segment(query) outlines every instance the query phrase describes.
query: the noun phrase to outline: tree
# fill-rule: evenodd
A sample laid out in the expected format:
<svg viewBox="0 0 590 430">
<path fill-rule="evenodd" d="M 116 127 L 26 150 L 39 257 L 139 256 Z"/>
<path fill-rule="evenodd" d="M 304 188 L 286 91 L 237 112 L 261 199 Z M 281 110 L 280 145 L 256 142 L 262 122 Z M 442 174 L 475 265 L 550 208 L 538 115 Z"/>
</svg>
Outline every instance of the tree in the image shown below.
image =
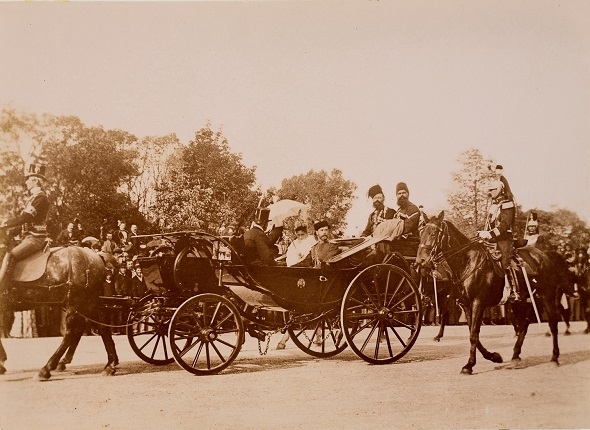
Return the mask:
<svg viewBox="0 0 590 430">
<path fill-rule="evenodd" d="M 40 120 L 36 115 L 22 112 L 15 109 L 6 107 L 0 111 L 0 147 L 2 151 L 0 161 L 0 213 L 12 216 L 22 209 L 23 204 L 27 197 L 23 175 L 26 162 L 30 159 L 32 154 L 40 155 L 40 146 L 38 139 L 41 133 Z"/>
<path fill-rule="evenodd" d="M 488 200 L 486 187 L 492 175 L 492 173 L 489 167 L 492 161 L 483 157 L 479 150 L 472 148 L 460 154 L 459 161 L 461 168 L 459 171 L 451 173 L 455 187 L 447 196 L 447 200 L 451 206 L 453 222 L 460 228 L 471 233 L 475 230 L 482 229 L 486 218 L 486 212 Z"/>
<path fill-rule="evenodd" d="M 254 212 L 260 192 L 253 189 L 255 182 L 255 168 L 249 168 L 243 165 L 241 154 L 231 153 L 227 139 L 219 131 L 213 132 L 208 124 L 195 134 L 195 138 L 185 147 L 179 147 L 169 159 L 165 177 L 158 185 L 156 191 L 156 204 L 151 207 L 152 214 L 162 229 L 171 229 L 191 227 L 214 232 L 222 225 L 234 221 L 242 223 Z"/>
<path fill-rule="evenodd" d="M 167 172 L 167 159 L 180 145 L 178 138 L 174 133 L 166 136 L 157 137 L 149 136 L 142 139 L 131 144 L 131 148 L 135 150 L 137 154 L 135 162 L 138 172 L 138 176 L 129 176 L 127 182 L 124 187 L 132 203 L 138 211 L 148 217 L 150 214 L 150 207 L 154 206 L 156 199 L 155 187 L 162 182 Z"/>
<path fill-rule="evenodd" d="M 277 194 L 282 199 L 291 199 L 310 205 L 309 217 L 313 220 L 326 219 L 334 230 L 344 230 L 346 226 L 346 216 L 352 205 L 353 199 L 353 193 L 357 187 L 355 183 L 345 179 L 340 170 L 334 169 L 329 174 L 323 170 L 318 172 L 311 170 L 305 174 L 296 176 L 283 180 Z"/>
<path fill-rule="evenodd" d="M 97 230 L 104 218 L 110 218 L 113 225 L 113 218 L 128 220 L 140 217 L 137 209 L 132 206 L 128 195 L 120 190 L 122 185 L 138 174 L 134 162 L 136 154 L 131 145 L 138 139 L 133 135 L 122 130 L 105 130 L 101 127 L 86 127 L 78 117 L 53 117 L 47 125 L 49 130 L 43 139 L 43 147 L 47 154 L 47 159 L 51 173 L 50 182 L 50 199 L 54 205 L 55 210 L 53 222 L 62 225 L 78 216 L 87 229 Z"/>
</svg>

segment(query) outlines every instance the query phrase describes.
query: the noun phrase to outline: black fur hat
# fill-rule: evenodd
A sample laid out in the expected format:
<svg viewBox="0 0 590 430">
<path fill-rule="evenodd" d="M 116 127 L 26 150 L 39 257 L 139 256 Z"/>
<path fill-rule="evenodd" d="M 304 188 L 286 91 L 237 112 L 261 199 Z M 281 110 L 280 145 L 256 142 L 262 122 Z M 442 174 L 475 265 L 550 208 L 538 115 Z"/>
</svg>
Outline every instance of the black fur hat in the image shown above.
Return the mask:
<svg viewBox="0 0 590 430">
<path fill-rule="evenodd" d="M 369 198 L 373 198 L 376 195 L 381 193 L 382 195 L 383 193 L 381 186 L 378 184 L 376 184 L 369 188 L 368 193 L 369 194 L 367 194 Z"/>
</svg>

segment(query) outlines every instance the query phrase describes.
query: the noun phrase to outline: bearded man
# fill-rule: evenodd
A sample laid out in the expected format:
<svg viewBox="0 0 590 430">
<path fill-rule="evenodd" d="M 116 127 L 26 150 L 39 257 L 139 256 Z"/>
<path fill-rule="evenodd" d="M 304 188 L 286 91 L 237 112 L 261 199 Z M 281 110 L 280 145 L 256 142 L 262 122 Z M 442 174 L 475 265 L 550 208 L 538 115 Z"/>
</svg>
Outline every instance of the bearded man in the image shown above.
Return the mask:
<svg viewBox="0 0 590 430">
<path fill-rule="evenodd" d="M 394 210 L 385 206 L 384 201 L 385 198 L 381 186 L 377 184 L 371 187 L 368 191 L 368 197 L 372 199 L 374 211 L 369 214 L 367 225 L 361 235 L 363 237 L 372 235 L 376 227 L 384 220 L 393 218 L 395 214 Z"/>
<path fill-rule="evenodd" d="M 403 220 L 404 226 L 402 236 L 404 238 L 418 238 L 419 234 L 418 230 L 420 215 L 420 210 L 416 205 L 409 201 L 409 190 L 407 186 L 404 182 L 401 182 L 396 185 L 396 195 L 398 208 L 393 217 Z"/>
</svg>

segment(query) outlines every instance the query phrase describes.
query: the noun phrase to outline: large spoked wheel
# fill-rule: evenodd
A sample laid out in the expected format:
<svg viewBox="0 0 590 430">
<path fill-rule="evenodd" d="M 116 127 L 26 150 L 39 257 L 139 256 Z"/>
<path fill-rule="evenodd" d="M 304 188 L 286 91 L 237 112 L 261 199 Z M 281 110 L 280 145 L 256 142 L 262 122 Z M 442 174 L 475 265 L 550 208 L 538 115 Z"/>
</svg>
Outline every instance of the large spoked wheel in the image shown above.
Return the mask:
<svg viewBox="0 0 590 430">
<path fill-rule="evenodd" d="M 164 306 L 161 298 L 155 297 L 150 295 L 142 298 L 135 309 L 131 311 L 128 317 L 127 337 L 131 347 L 138 357 L 148 363 L 156 365 L 166 365 L 172 363 L 174 359 L 169 349 L 168 338 L 168 326 L 174 311 Z"/>
<path fill-rule="evenodd" d="M 169 328 L 169 334 L 173 356 L 175 360 L 182 368 L 196 375 L 205 375 L 218 373 L 226 368 L 237 356 L 241 349 L 244 338 L 244 329 L 241 317 L 236 307 L 227 298 L 214 294 L 201 294 L 187 300 L 177 309 L 172 318 Z"/>
<path fill-rule="evenodd" d="M 314 315 L 304 316 L 295 323 L 289 326 L 288 330 L 290 337 L 298 348 L 310 355 L 317 357 L 324 358 L 334 356 L 343 351 L 348 346 L 344 340 L 340 324 L 340 317 L 336 309 L 320 315 Z"/>
<path fill-rule="evenodd" d="M 399 268 L 388 264 L 378 264 L 364 269 L 351 282 L 344 295 L 341 310 L 341 323 L 346 341 L 357 356 L 372 364 L 389 364 L 403 357 L 413 346 L 418 336 L 421 327 L 422 315 L 421 296 L 415 283 L 406 272 Z"/>
</svg>

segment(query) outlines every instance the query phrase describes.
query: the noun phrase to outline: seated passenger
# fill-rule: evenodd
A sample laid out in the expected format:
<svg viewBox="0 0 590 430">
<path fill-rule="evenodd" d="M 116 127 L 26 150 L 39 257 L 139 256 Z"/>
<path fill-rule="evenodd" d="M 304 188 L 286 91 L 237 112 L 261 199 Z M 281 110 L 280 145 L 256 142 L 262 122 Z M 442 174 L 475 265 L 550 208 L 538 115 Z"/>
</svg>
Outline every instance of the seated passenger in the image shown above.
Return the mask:
<svg viewBox="0 0 590 430">
<path fill-rule="evenodd" d="M 329 225 L 327 221 L 323 220 L 313 224 L 318 241 L 311 249 L 311 257 L 314 267 L 320 268 L 322 263 L 326 262 L 331 258 L 339 254 L 340 251 L 337 245 L 329 242 Z"/>
<path fill-rule="evenodd" d="M 397 203 L 399 207 L 394 216 L 394 217 L 403 220 L 404 225 L 402 237 L 407 238 L 419 238 L 418 225 L 419 225 L 420 211 L 416 205 L 409 201 L 409 191 L 407 185 L 401 182 L 396 185 L 396 191 Z"/>
<path fill-rule="evenodd" d="M 286 262 L 287 266 L 301 265 L 308 266 L 311 264 L 302 264 L 306 258 L 310 255 L 311 248 L 317 243 L 313 236 L 308 235 L 306 226 L 298 226 L 295 231 L 297 237 L 290 245 L 287 250 L 286 257 Z"/>
<path fill-rule="evenodd" d="M 364 237 L 372 235 L 375 229 L 382 221 L 393 218 L 395 214 L 394 210 L 389 208 L 384 205 L 384 194 L 380 185 L 373 185 L 368 192 L 368 197 L 372 199 L 373 203 L 374 211 L 370 213 L 367 224 L 360 236 Z"/>
<path fill-rule="evenodd" d="M 254 265 L 275 265 L 273 249 L 277 249 L 268 237 L 264 232 L 268 224 L 270 210 L 266 208 L 257 208 L 254 220 L 250 229 L 244 233 L 244 257 L 247 262 Z"/>
</svg>

